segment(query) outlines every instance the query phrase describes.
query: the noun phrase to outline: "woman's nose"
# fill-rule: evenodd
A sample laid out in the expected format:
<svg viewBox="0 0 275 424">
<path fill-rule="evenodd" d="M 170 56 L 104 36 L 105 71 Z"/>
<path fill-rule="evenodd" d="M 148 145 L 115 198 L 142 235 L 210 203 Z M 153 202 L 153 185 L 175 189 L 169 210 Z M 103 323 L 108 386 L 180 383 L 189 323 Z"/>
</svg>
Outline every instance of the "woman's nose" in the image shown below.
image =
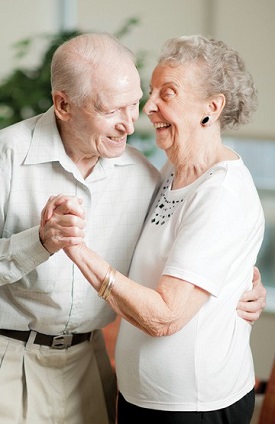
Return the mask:
<svg viewBox="0 0 275 424">
<path fill-rule="evenodd" d="M 158 108 L 155 101 L 153 101 L 152 97 L 149 97 L 149 98 L 145 104 L 143 108 L 143 112 L 148 116 L 152 113 L 157 111 L 158 109 Z"/>
</svg>

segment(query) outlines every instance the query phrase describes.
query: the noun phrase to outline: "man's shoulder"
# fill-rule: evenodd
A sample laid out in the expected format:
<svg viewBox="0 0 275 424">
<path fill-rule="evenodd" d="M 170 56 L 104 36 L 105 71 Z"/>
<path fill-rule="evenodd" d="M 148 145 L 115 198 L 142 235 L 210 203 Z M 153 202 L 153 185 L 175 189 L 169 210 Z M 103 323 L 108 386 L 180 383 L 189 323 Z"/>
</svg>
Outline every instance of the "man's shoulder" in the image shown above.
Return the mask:
<svg viewBox="0 0 275 424">
<path fill-rule="evenodd" d="M 39 115 L 26 119 L 14 124 L 4 128 L 0 130 L 0 146 L 4 146 L 6 145 L 12 147 L 14 144 L 15 148 L 17 146 L 27 138 L 29 142 L 29 136 L 31 135 L 34 128 L 41 115 Z"/>
</svg>

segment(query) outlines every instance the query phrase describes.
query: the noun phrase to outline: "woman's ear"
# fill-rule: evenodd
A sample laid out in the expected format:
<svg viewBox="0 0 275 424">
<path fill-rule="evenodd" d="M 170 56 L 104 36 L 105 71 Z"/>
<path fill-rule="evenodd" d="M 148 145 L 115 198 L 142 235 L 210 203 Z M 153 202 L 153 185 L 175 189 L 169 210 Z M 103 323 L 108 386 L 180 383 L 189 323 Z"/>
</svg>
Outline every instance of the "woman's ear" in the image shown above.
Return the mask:
<svg viewBox="0 0 275 424">
<path fill-rule="evenodd" d="M 208 106 L 208 111 L 207 115 L 210 116 L 211 122 L 218 120 L 221 114 L 226 102 L 224 94 L 222 94 L 220 93 L 213 97 L 211 101 Z"/>
<path fill-rule="evenodd" d="M 67 96 L 64 92 L 60 91 L 56 91 L 53 95 L 52 97 L 56 116 L 61 120 L 63 121 L 67 121 L 69 119 L 70 115 L 70 104 L 69 100 Z"/>
</svg>

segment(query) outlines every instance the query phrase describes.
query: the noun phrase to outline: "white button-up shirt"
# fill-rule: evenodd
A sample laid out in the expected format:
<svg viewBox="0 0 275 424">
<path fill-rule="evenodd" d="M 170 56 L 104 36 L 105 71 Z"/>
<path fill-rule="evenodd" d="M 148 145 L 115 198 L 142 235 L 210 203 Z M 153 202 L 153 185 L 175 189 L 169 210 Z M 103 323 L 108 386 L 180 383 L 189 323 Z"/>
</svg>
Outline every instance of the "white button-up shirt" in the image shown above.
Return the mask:
<svg viewBox="0 0 275 424">
<path fill-rule="evenodd" d="M 132 254 L 154 191 L 159 181 L 159 173 L 140 152 L 128 145 L 122 157 L 111 159 L 100 159 L 91 174 L 84 180 L 78 168 L 66 154 L 56 126 L 53 107 L 44 114 L 27 120 L 0 131 L 0 309 L 0 328 L 19 330 L 31 329 L 47 334 L 58 334 L 64 331 L 81 333 L 103 327 L 113 319 L 114 315 L 107 303 L 102 300 L 62 250 L 50 256 L 39 241 L 39 225 L 41 211 L 49 197 L 60 193 L 77 196 L 83 199 L 86 212 L 86 244 L 103 256 L 112 266 L 127 275 Z"/>
</svg>

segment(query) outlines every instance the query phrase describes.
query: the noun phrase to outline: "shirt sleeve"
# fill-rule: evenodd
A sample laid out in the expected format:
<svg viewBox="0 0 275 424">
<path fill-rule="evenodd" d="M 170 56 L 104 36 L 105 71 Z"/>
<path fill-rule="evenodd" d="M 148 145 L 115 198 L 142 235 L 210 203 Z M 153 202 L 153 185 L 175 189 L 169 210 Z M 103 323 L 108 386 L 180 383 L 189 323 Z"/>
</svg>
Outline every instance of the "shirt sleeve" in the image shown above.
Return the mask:
<svg viewBox="0 0 275 424">
<path fill-rule="evenodd" d="M 187 205 L 183 210 L 179 222 L 175 239 L 169 254 L 163 274 L 171 275 L 190 282 L 206 290 L 215 296 L 217 296 L 233 263 L 239 259 L 241 254 L 245 251 L 247 242 L 249 237 L 249 229 L 245 217 L 245 211 L 241 207 L 237 198 L 232 192 L 223 187 L 210 190 L 201 190 L 193 195 Z"/>
<path fill-rule="evenodd" d="M 9 239 L 0 239 L 0 285 L 16 282 L 31 271 L 35 269 L 38 265 L 46 261 L 50 256 L 49 252 L 42 245 L 39 238 L 39 226 L 37 226 L 11 236 Z"/>
<path fill-rule="evenodd" d="M 39 226 L 33 226 L 28 229 L 14 233 L 7 228 L 4 232 L 4 229 L 9 211 L 9 199 L 12 182 L 12 164 L 16 161 L 12 147 L 8 148 L 3 147 L 1 151 L 0 162 L 0 182 L 1 186 L 0 193 L 0 232 L 1 236 L 0 241 L 0 285 L 16 282 L 33 270 L 40 264 L 48 260 L 50 255 L 40 242 L 39 235 Z"/>
</svg>

